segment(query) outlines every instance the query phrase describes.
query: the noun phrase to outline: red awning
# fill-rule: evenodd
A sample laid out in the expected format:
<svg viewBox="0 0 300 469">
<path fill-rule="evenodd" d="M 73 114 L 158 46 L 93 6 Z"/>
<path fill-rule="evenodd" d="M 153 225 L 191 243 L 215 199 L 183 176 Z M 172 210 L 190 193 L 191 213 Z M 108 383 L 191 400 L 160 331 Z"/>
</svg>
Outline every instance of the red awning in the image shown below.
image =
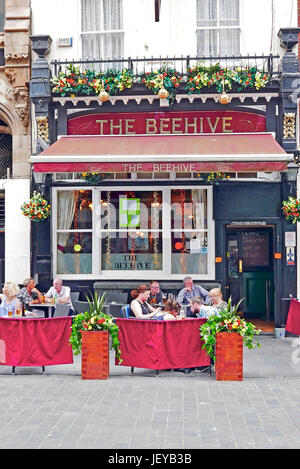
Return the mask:
<svg viewBox="0 0 300 469">
<path fill-rule="evenodd" d="M 271 133 L 250 134 L 214 134 L 196 135 L 192 134 L 172 135 L 145 135 L 91 136 L 63 136 L 40 154 L 31 157 L 30 162 L 34 164 L 34 171 L 51 173 L 62 172 L 90 172 L 94 171 L 105 172 L 202 172 L 220 171 L 233 172 L 282 171 L 286 170 L 287 162 L 292 161 L 293 156 L 286 153 L 276 141 Z"/>
</svg>

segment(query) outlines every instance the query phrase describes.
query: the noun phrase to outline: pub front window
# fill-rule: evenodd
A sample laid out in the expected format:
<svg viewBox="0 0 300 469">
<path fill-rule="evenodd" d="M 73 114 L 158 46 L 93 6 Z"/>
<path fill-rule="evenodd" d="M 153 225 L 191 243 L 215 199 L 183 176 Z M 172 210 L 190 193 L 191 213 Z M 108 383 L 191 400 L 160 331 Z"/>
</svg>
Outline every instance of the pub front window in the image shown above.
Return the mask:
<svg viewBox="0 0 300 469">
<path fill-rule="evenodd" d="M 88 190 L 69 188 L 53 188 L 53 263 L 54 274 L 58 274 L 64 278 L 105 278 L 142 278 L 150 280 L 154 278 L 178 279 L 190 274 L 196 279 L 206 279 L 214 277 L 214 230 L 212 216 L 212 187 L 205 187 L 188 189 L 184 187 L 173 188 L 167 186 L 152 188 L 139 186 L 137 191 L 134 187 L 118 188 L 109 188 L 93 187 Z"/>
</svg>

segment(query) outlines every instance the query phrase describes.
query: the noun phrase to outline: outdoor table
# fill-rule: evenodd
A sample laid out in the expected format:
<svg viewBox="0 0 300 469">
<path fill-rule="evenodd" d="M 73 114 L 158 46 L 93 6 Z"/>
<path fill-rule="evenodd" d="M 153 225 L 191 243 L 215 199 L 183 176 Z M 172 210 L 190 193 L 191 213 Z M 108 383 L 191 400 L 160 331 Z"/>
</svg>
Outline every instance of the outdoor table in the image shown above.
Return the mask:
<svg viewBox="0 0 300 469">
<path fill-rule="evenodd" d="M 14 367 L 17 366 L 43 366 L 73 363 L 73 355 L 72 348 L 69 342 L 71 331 L 72 317 L 43 318 L 36 318 L 32 319 L 26 318 L 16 318 L 0 317 L 0 364 Z"/>
<path fill-rule="evenodd" d="M 31 309 L 37 309 L 41 308 L 43 309 L 45 313 L 45 317 L 47 318 L 51 318 L 52 314 L 52 308 L 55 308 L 55 304 L 50 303 L 46 302 L 48 303 L 44 302 L 46 303 L 37 303 L 30 305 Z"/>
<path fill-rule="evenodd" d="M 116 361 L 116 365 L 144 368 L 157 370 L 183 368 L 190 368 L 204 366 L 210 366 L 210 358 L 202 347 L 203 342 L 201 341 L 199 327 L 207 320 L 204 318 L 189 318 L 178 320 L 171 320 L 133 319 L 117 318 L 116 322 L 119 328 L 119 335 L 122 363 Z"/>
<path fill-rule="evenodd" d="M 287 319 L 286 326 L 286 331 L 296 335 L 300 335 L 300 301 L 299 301 L 295 299 L 291 298 L 291 301 Z"/>
</svg>

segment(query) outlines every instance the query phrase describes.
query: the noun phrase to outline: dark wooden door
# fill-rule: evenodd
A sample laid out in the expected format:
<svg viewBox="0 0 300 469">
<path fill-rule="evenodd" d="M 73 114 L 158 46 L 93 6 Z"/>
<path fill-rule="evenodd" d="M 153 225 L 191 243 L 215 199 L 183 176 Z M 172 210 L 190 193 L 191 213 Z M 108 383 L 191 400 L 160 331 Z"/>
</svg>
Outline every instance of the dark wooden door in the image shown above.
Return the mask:
<svg viewBox="0 0 300 469">
<path fill-rule="evenodd" d="M 226 236 L 227 266 L 226 273 L 227 277 L 226 282 L 226 287 L 227 299 L 231 296 L 233 304 L 237 304 L 241 298 L 244 298 L 239 309 L 244 312 L 246 317 L 254 317 L 269 320 L 273 318 L 274 314 L 274 278 L 273 269 L 272 228 L 254 228 L 237 229 L 227 228 Z"/>
</svg>

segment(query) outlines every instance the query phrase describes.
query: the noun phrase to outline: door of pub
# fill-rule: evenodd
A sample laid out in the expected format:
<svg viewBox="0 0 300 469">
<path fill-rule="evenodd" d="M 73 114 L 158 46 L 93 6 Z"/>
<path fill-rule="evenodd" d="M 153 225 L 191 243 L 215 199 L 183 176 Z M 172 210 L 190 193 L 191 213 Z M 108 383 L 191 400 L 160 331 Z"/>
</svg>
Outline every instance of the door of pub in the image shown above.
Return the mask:
<svg viewBox="0 0 300 469">
<path fill-rule="evenodd" d="M 244 312 L 244 317 L 249 318 L 257 318 L 268 321 L 274 319 L 274 282 L 273 259 L 273 227 L 263 227 L 255 228 L 253 227 L 241 228 L 226 226 L 226 254 L 227 258 L 226 269 L 226 293 L 227 299 L 231 296 L 232 304 L 237 304 L 240 299 L 243 298 L 239 310 Z"/>
</svg>

